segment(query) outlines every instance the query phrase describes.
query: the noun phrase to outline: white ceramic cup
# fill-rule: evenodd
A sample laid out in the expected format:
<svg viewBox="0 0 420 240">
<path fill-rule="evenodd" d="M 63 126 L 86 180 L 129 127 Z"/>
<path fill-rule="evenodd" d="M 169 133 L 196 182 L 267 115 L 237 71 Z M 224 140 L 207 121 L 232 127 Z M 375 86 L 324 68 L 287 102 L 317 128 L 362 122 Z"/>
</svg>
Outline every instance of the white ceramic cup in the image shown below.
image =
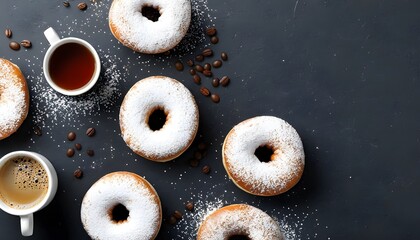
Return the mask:
<svg viewBox="0 0 420 240">
<path fill-rule="evenodd" d="M 0 197 L 0 208 L 4 211 L 12 215 L 20 216 L 21 232 L 23 236 L 31 236 L 33 233 L 33 213 L 37 212 L 48 205 L 53 199 L 56 193 L 58 185 L 58 180 L 56 172 L 53 166 L 49 160 L 43 156 L 39 154 L 34 152 L 24 151 L 16 151 L 8 154 L 4 156 L 0 159 L 0 170 L 4 165 L 4 164 L 10 160 L 14 159 L 18 157 L 27 157 L 36 160 L 44 168 L 48 178 L 48 187 L 47 192 L 43 198 L 39 203 L 35 205 L 30 208 L 20 209 L 16 209 L 11 207 L 3 202 Z"/>
<path fill-rule="evenodd" d="M 101 69 L 101 65 L 99 57 L 95 49 L 86 41 L 79 38 L 71 37 L 61 39 L 52 27 L 51 27 L 44 31 L 45 36 L 51 45 L 47 51 L 44 58 L 43 65 L 43 69 L 44 75 L 47 81 L 52 88 L 58 92 L 62 94 L 70 96 L 74 96 L 82 94 L 90 90 L 94 86 L 98 79 L 100 74 Z M 95 68 L 92 77 L 89 82 L 80 88 L 72 90 L 63 89 L 56 84 L 52 79 L 50 75 L 49 69 L 49 65 L 53 52 L 60 46 L 67 43 L 77 43 L 87 48 L 90 52 L 94 58 L 95 62 Z"/>
</svg>

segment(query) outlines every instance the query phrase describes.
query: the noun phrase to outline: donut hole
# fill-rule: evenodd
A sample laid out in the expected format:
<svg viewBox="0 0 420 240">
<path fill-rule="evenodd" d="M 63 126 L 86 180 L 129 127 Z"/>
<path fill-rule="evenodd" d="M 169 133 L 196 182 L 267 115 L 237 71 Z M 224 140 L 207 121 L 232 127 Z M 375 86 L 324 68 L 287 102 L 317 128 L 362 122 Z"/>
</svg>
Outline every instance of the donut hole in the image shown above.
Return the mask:
<svg viewBox="0 0 420 240">
<path fill-rule="evenodd" d="M 262 145 L 264 146 L 260 146 L 255 150 L 254 155 L 261 161 L 259 162 L 263 162 L 267 163 L 271 161 L 271 157 L 274 153 L 273 148 L 267 145 Z"/>
<path fill-rule="evenodd" d="M 154 109 L 149 116 L 148 122 L 149 128 L 153 131 L 157 131 L 161 129 L 165 124 L 167 120 L 167 115 L 164 110 L 163 108 L 156 108 L 158 109 Z"/>
<path fill-rule="evenodd" d="M 117 204 L 111 209 L 109 214 L 112 221 L 116 223 L 121 223 L 127 221 L 127 220 L 129 216 L 129 212 L 127 208 L 122 204 Z"/>
<path fill-rule="evenodd" d="M 237 234 L 231 236 L 227 239 L 230 240 L 252 240 L 247 236 L 249 235 L 241 234 L 235 235 Z"/>
<path fill-rule="evenodd" d="M 160 11 L 161 10 L 157 7 L 152 6 L 148 5 L 143 5 L 141 11 L 142 15 L 148 19 L 154 22 L 158 21 L 159 17 L 161 16 Z"/>
</svg>

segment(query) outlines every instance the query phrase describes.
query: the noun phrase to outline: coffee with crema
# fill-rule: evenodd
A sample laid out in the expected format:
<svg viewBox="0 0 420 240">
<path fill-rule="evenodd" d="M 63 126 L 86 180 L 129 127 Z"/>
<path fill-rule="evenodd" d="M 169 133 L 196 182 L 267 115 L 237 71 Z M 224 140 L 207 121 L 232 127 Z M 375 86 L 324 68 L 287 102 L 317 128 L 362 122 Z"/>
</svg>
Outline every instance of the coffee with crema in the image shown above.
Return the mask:
<svg viewBox="0 0 420 240">
<path fill-rule="evenodd" d="M 48 176 L 45 170 L 39 162 L 34 159 L 27 157 L 19 157 L 9 160 L 0 168 L 0 200 L 10 207 L 16 209 L 28 209 L 34 207 L 44 199 L 48 190 Z"/>
</svg>

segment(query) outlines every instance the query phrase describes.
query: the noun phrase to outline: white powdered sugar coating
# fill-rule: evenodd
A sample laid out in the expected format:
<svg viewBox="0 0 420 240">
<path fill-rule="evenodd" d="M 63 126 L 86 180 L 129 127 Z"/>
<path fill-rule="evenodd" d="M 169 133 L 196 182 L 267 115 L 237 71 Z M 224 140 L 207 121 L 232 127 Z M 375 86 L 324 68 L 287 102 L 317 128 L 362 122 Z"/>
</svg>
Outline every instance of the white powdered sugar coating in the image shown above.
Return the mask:
<svg viewBox="0 0 420 240">
<path fill-rule="evenodd" d="M 197 132 L 198 126 L 198 109 L 193 96 L 187 88 L 181 83 L 171 78 L 162 76 L 152 76 L 139 81 L 129 90 L 125 97 L 120 110 L 120 123 L 123 139 L 132 150 L 145 158 L 160 161 L 170 160 L 178 156 L 189 147 Z M 151 130 L 148 124 L 149 115 L 157 108 L 163 108 L 166 114 L 166 121 L 162 128 L 156 131 Z"/>
<path fill-rule="evenodd" d="M 188 30 L 191 18 L 191 4 L 190 0 L 173 0 L 169 1 L 163 0 L 114 0 L 109 13 L 110 27 L 116 29 L 114 33 L 124 45 L 128 46 L 139 52 L 154 54 L 164 52 L 176 46 L 182 39 Z M 154 22 L 143 16 L 141 12 L 143 6 L 149 6 L 158 9 L 161 15 L 158 20 Z"/>
<path fill-rule="evenodd" d="M 104 176 L 95 183 L 87 192 L 83 200 L 81 208 L 81 219 L 84 227 L 92 239 L 111 240 L 117 239 L 134 240 L 142 240 L 153 239 L 160 227 L 161 221 L 161 208 L 159 199 L 157 194 L 147 181 L 135 174 L 127 172 L 115 172 Z M 114 222 L 111 218 L 110 213 L 113 207 L 121 203 L 129 211 L 129 215 L 126 221 L 120 222 Z"/>
<path fill-rule="evenodd" d="M 244 188 L 257 195 L 268 195 L 279 194 L 286 191 L 293 186 L 296 182 L 291 186 L 290 182 L 300 178 L 303 170 L 305 156 L 304 155 L 303 145 L 299 136 L 295 129 L 289 124 L 280 118 L 269 116 L 261 116 L 249 119 L 242 122 L 235 126 L 230 132 L 226 138 L 223 147 L 223 156 L 225 168 L 234 181 L 239 187 Z M 266 145 L 272 147 L 273 153 L 269 162 L 262 162 L 256 157 L 254 153 L 257 148 Z M 246 186 L 241 186 L 237 181 L 241 182 Z"/>
<path fill-rule="evenodd" d="M 200 227 L 197 240 L 210 240 L 229 239 L 229 237 L 236 235 L 241 235 L 246 236 L 250 239 L 267 240 L 283 240 L 284 238 L 276 221 L 263 211 L 255 207 L 244 204 L 236 204 L 232 205 L 226 206 L 214 212 L 206 218 Z"/>
<path fill-rule="evenodd" d="M 12 133 L 16 131 L 20 126 L 22 118 L 26 118 L 28 112 L 28 108 L 26 98 L 27 93 L 21 88 L 23 88 L 21 80 L 13 72 L 14 70 L 12 64 L 6 60 L 0 58 L 0 140 L 8 136 Z"/>
</svg>

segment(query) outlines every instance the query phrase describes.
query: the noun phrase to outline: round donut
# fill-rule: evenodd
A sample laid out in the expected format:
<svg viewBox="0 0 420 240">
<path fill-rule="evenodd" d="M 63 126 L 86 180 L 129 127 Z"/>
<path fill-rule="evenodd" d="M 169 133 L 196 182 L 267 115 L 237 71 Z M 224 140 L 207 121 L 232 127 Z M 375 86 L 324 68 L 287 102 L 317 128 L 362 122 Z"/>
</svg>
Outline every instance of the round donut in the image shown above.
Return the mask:
<svg viewBox="0 0 420 240">
<path fill-rule="evenodd" d="M 299 135 L 293 127 L 285 121 L 279 118 L 271 116 L 259 116 L 244 121 L 235 126 L 228 134 L 225 139 L 222 150 L 223 160 L 223 164 L 229 176 L 239 188 L 251 194 L 262 196 L 271 196 L 280 194 L 286 192 L 296 184 L 300 179 L 304 169 L 305 160 L 303 145 Z M 268 162 L 261 162 L 255 154 L 256 149 L 260 147 L 264 147 L 271 149 L 272 153 Z"/>
<path fill-rule="evenodd" d="M 181 83 L 174 79 L 163 76 L 152 76 L 139 81 L 133 85 L 124 98 L 120 111 L 119 117 L 122 136 L 127 145 L 137 154 L 147 159 L 159 162 L 165 162 L 174 159 L 180 155 L 190 146 L 194 139 L 198 129 L 199 115 L 197 106 L 193 96 L 187 88 Z M 166 121 L 160 130 L 152 130 L 149 124 L 149 117 L 157 110 L 163 111 L 166 116 Z"/>
<path fill-rule="evenodd" d="M 266 213 L 258 208 L 245 204 L 233 204 L 221 208 L 208 215 L 200 225 L 197 236 L 197 240 L 227 240 L 235 236 L 239 239 L 240 235 L 243 239 L 256 240 L 283 240 L 284 237 L 277 222 Z"/>
<path fill-rule="evenodd" d="M 16 132 L 28 115 L 29 105 L 29 90 L 25 78 L 20 70 L 18 66 L 7 60 L 0 58 L 0 140 L 6 138 L 15 132 Z"/>
<path fill-rule="evenodd" d="M 115 38 L 124 45 L 138 52 L 152 54 L 163 53 L 175 47 L 180 42 L 187 32 L 190 24 L 191 16 L 191 4 L 190 0 L 172 0 L 168 1 L 162 0 L 114 0 L 110 8 L 109 15 L 109 23 L 110 29 Z M 150 9 L 157 12 L 147 13 Z M 154 21 L 159 14 L 157 21 Z M 150 17 L 145 17 L 149 15 L 153 15 Z"/>
<path fill-rule="evenodd" d="M 134 173 L 128 172 L 114 172 L 104 176 L 94 183 L 84 196 L 81 207 L 81 219 L 84 227 L 88 234 L 92 239 L 103 240 L 119 239 L 130 240 L 147 240 L 154 239 L 158 233 L 161 225 L 162 217 L 162 213 L 160 200 L 155 190 L 148 181 Z"/>
</svg>

